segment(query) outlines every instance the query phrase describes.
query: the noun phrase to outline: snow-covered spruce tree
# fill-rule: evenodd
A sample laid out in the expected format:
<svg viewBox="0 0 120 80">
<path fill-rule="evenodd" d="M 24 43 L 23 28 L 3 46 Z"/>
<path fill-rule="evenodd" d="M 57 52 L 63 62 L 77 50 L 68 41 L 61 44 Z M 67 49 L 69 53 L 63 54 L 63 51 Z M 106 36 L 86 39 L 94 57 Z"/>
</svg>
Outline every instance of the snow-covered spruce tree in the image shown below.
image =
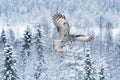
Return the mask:
<svg viewBox="0 0 120 80">
<path fill-rule="evenodd" d="M 9 32 L 9 37 L 10 43 L 13 43 L 15 40 L 15 35 L 12 29 L 10 29 Z"/>
<path fill-rule="evenodd" d="M 42 73 L 45 73 L 46 69 L 45 64 L 46 64 L 44 58 L 45 51 L 44 48 L 43 44 L 42 39 L 41 26 L 39 25 L 37 25 L 37 32 L 35 36 L 35 45 L 38 57 L 37 55 L 37 62 L 38 60 L 36 71 L 34 75 L 36 80 L 40 80 L 38 79 L 40 78 Z"/>
<path fill-rule="evenodd" d="M 108 77 L 109 76 L 109 78 L 113 79 L 113 75 L 114 75 L 113 71 L 115 70 L 115 66 L 112 65 L 116 65 L 114 61 L 113 62 L 114 53 L 113 55 L 114 51 L 113 53 L 114 47 L 113 39 L 112 32 L 112 23 L 108 21 L 106 24 L 106 28 L 105 37 L 105 41 L 104 39 L 105 43 L 104 41 L 105 45 L 105 54 L 103 55 L 106 55 L 107 59 L 106 58 L 107 63 L 109 66 L 109 70 L 108 73 L 110 74 L 106 76 Z"/>
<path fill-rule="evenodd" d="M 16 60 L 13 56 L 13 52 L 12 47 L 8 44 L 10 43 L 6 43 L 5 45 L 4 52 L 5 57 L 4 64 L 3 77 L 3 79 L 1 80 L 18 80 L 18 78 L 16 72 L 15 63 L 16 65 Z"/>
<path fill-rule="evenodd" d="M 92 62 L 90 58 L 90 50 L 88 49 L 87 48 L 86 53 L 85 65 L 84 70 L 85 68 L 85 75 L 84 80 L 95 80 L 95 78 L 93 74 L 94 70 L 93 65 L 92 67 Z"/>
<path fill-rule="evenodd" d="M 0 36 L 1 40 L 0 39 L 1 44 L 5 45 L 6 41 L 7 41 L 6 37 L 5 30 L 2 30 L 1 37 Z"/>
<path fill-rule="evenodd" d="M 103 46 L 102 39 L 103 35 L 102 37 L 103 30 L 104 18 L 105 17 L 101 16 L 96 20 L 98 21 L 96 21 L 99 27 L 100 33 L 99 32 L 99 37 L 98 38 L 99 42 L 98 45 L 99 43 L 99 48 L 100 56 L 101 56 L 103 49 L 102 51 Z M 97 40 L 97 42 L 98 42 L 98 41 Z"/>
<path fill-rule="evenodd" d="M 116 75 L 119 74 L 120 74 L 120 70 L 119 72 L 120 68 L 119 65 L 120 67 L 120 32 L 116 37 L 115 46 L 114 51 L 114 55 L 113 59 L 114 63 L 114 75 L 118 76 Z M 118 79 L 118 77 L 115 78 Z M 120 76 L 119 77 L 120 79 Z"/>
<path fill-rule="evenodd" d="M 101 68 L 99 74 L 99 80 L 105 80 L 104 69 L 105 68 Z"/>
<path fill-rule="evenodd" d="M 106 51 L 108 55 L 106 56 L 109 57 L 110 57 L 112 53 L 113 44 L 112 31 L 112 23 L 108 22 L 106 24 L 106 33 L 105 37 L 106 41 L 105 39 L 106 46 L 105 44 L 106 48 Z"/>
<path fill-rule="evenodd" d="M 31 43 L 32 39 L 32 35 L 31 31 L 29 27 L 27 27 L 27 30 L 26 28 L 23 40 L 23 53 L 24 51 L 26 56 L 27 54 L 28 58 L 31 54 L 30 50 L 32 42 Z"/>
<path fill-rule="evenodd" d="M 23 41 L 22 47 L 21 56 L 23 60 L 22 59 L 23 63 L 23 77 L 22 75 L 23 79 L 24 80 L 26 80 L 27 76 L 31 74 L 27 74 L 28 72 L 27 68 L 28 69 L 27 65 L 28 67 L 28 64 L 30 69 L 31 54 L 31 47 L 32 41 L 31 43 L 32 39 L 32 35 L 31 31 L 29 27 L 27 27 L 27 29 L 25 31 Z"/>
</svg>

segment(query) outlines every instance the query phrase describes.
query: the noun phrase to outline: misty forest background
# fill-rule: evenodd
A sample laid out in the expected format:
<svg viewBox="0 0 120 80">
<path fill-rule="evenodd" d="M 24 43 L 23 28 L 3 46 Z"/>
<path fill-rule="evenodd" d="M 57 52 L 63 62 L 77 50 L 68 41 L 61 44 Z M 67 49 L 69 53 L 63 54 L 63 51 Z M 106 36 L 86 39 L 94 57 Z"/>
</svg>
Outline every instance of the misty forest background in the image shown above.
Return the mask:
<svg viewBox="0 0 120 80">
<path fill-rule="evenodd" d="M 0 0 L 0 80 L 119 80 L 120 78 L 120 1 L 118 0 L 62 0 Z M 74 53 L 57 53 L 53 51 L 52 44 L 53 40 L 60 38 L 58 34 L 54 25 L 52 22 L 52 15 L 56 13 L 61 13 L 65 15 L 70 25 L 71 29 L 71 33 L 92 35 L 95 37 L 94 41 L 86 43 L 82 42 L 76 42 L 70 44 L 70 49 Z"/>
</svg>

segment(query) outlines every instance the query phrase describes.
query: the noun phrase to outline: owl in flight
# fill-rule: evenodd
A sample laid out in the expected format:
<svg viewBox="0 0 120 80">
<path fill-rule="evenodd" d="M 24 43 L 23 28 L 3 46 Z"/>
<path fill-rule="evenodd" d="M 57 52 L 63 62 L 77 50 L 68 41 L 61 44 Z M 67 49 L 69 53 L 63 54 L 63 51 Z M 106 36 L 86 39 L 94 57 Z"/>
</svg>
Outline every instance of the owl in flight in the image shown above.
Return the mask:
<svg viewBox="0 0 120 80">
<path fill-rule="evenodd" d="M 52 19 L 54 24 L 55 24 L 57 31 L 58 32 L 60 36 L 60 40 L 54 40 L 53 43 L 53 49 L 57 52 L 67 52 L 69 48 L 69 43 L 72 42 L 76 41 L 83 42 L 88 42 L 93 40 L 95 38 L 93 36 L 81 35 L 83 34 L 78 35 L 74 34 L 70 34 L 70 27 L 68 22 L 67 21 L 65 16 L 60 13 L 57 13 L 53 15 Z"/>
</svg>

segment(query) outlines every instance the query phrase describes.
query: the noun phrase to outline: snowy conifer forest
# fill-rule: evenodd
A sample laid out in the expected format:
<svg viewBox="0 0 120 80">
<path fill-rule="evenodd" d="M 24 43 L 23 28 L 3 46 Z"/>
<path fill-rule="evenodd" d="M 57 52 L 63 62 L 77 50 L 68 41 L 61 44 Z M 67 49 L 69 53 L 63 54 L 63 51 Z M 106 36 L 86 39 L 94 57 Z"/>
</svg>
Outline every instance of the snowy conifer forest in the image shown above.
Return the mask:
<svg viewBox="0 0 120 80">
<path fill-rule="evenodd" d="M 120 80 L 120 0 L 0 0 L 0 80 Z M 69 23 L 71 28 L 70 32 L 74 34 L 85 34 L 94 36 L 95 39 L 91 42 L 75 42 L 70 44 L 70 50 L 72 50 L 72 53 L 58 53 L 54 51 L 52 46 L 53 40 L 59 39 L 59 35 L 56 30 L 56 28 L 52 21 L 52 16 L 57 13 L 61 13 L 65 15 Z"/>
</svg>

